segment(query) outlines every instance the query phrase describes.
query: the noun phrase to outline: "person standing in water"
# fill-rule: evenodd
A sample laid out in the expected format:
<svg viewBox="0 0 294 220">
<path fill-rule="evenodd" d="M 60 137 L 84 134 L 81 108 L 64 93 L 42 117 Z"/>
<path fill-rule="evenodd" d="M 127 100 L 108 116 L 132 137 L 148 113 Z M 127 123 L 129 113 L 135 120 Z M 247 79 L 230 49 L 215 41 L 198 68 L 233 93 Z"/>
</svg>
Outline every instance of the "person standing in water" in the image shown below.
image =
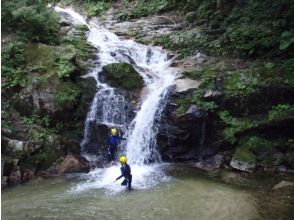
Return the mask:
<svg viewBox="0 0 294 220">
<path fill-rule="evenodd" d="M 112 128 L 111 131 L 111 135 L 109 136 L 107 141 L 108 145 L 107 154 L 108 152 L 108 162 L 110 162 L 114 163 L 115 159 L 116 151 L 117 153 L 118 146 L 120 142 L 120 140 L 125 140 L 127 139 L 118 136 L 118 130 L 116 128 Z"/>
<path fill-rule="evenodd" d="M 131 173 L 131 169 L 129 165 L 127 164 L 127 160 L 126 156 L 120 156 L 119 160 L 121 164 L 121 169 L 120 167 L 121 173 L 121 175 L 120 176 L 116 178 L 116 181 L 123 177 L 125 178 L 121 184 L 122 185 L 126 186 L 128 190 L 131 190 L 132 177 Z"/>
</svg>

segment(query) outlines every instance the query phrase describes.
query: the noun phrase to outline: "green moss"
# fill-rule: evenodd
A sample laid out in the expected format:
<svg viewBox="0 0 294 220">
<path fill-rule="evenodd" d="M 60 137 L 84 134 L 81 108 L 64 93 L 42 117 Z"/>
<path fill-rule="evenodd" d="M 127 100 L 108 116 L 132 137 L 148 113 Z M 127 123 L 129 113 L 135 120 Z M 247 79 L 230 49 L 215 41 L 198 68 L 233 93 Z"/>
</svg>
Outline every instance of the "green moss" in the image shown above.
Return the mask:
<svg viewBox="0 0 294 220">
<path fill-rule="evenodd" d="M 103 67 L 103 71 L 107 80 L 107 81 L 111 86 L 120 88 L 125 89 L 129 91 L 132 91 L 141 88 L 143 84 L 143 81 L 139 74 L 136 71 L 130 64 L 126 63 L 114 63 Z"/>
<path fill-rule="evenodd" d="M 24 54 L 26 58 L 27 62 L 27 66 L 31 69 L 35 68 L 37 66 L 41 66 L 47 69 L 53 69 L 54 67 L 54 62 L 56 58 L 56 54 L 55 52 L 56 48 L 53 46 L 51 46 L 43 44 L 28 44 L 25 49 Z"/>
<path fill-rule="evenodd" d="M 176 110 L 177 113 L 180 114 L 184 114 L 188 109 L 191 104 L 191 102 L 189 98 L 190 97 L 181 97 L 183 98 L 178 98 L 176 99 L 176 103 L 178 107 Z"/>
<path fill-rule="evenodd" d="M 234 157 L 232 157 L 236 160 L 238 160 L 246 162 L 250 164 L 256 164 L 257 160 L 256 161 L 256 157 L 250 150 L 250 149 L 243 147 L 244 148 L 240 147 L 241 148 L 237 148 L 234 154 Z"/>
</svg>

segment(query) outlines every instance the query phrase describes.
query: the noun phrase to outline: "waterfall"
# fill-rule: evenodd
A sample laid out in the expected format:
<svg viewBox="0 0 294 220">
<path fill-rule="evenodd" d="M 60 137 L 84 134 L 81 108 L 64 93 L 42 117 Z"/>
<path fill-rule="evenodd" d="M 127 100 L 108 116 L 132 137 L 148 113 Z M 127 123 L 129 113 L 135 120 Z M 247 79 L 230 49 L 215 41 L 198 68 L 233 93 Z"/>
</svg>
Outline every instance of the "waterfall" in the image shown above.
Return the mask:
<svg viewBox="0 0 294 220">
<path fill-rule="evenodd" d="M 137 43 L 132 40 L 123 40 L 109 31 L 98 22 L 94 20 L 87 22 L 85 18 L 80 15 L 69 8 L 63 9 L 55 6 L 55 10 L 64 16 L 69 17 L 73 24 L 83 24 L 88 26 L 87 40 L 98 49 L 97 59 L 97 66 L 86 75 L 95 77 L 97 84 L 97 91 L 86 119 L 85 126 L 84 138 L 81 144 L 82 151 L 87 151 L 87 147 L 91 134 L 91 123 L 99 123 L 118 127 L 123 130 L 127 138 L 126 145 L 126 155 L 132 167 L 132 172 L 142 173 L 142 180 L 145 175 L 142 171 L 142 167 L 150 162 L 160 162 L 161 160 L 157 148 L 156 137 L 162 112 L 165 106 L 165 100 L 170 88 L 177 77 L 178 69 L 171 67 L 172 60 L 168 59 L 168 53 L 159 47 L 151 47 Z M 118 62 L 126 62 L 132 65 L 144 80 L 144 91 L 147 91 L 147 95 L 142 99 L 135 118 L 130 122 L 128 121 L 127 112 L 121 107 L 127 105 L 124 97 L 115 89 L 106 84 L 101 82 L 99 78 L 103 66 Z M 145 166 L 145 172 L 151 172 L 152 165 L 147 168 Z M 101 181 L 101 169 L 95 177 L 100 176 Z M 102 175 L 106 175 L 107 171 Z"/>
</svg>

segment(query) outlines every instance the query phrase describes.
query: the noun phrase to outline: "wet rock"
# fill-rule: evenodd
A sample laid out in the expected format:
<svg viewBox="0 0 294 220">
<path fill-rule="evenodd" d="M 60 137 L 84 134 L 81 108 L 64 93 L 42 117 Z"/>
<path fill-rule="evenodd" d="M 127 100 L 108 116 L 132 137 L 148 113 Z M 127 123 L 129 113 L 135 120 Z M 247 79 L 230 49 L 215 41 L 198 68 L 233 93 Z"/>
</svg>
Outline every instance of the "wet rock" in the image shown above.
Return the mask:
<svg viewBox="0 0 294 220">
<path fill-rule="evenodd" d="M 33 83 L 30 84 L 20 92 L 16 102 L 16 107 L 21 113 L 25 115 L 29 115 L 32 113 L 32 109 L 36 109 L 40 111 L 42 111 L 53 114 L 57 111 L 53 101 L 55 92 L 60 81 L 56 78 L 51 78 L 50 81 L 50 87 L 49 85 L 36 88 L 33 84 Z"/>
<path fill-rule="evenodd" d="M 207 158 L 201 161 L 194 164 L 194 166 L 201 169 L 210 170 L 221 168 L 224 163 L 225 159 L 225 155 L 221 154 L 217 154 L 215 155 Z"/>
<path fill-rule="evenodd" d="M 243 174 L 241 173 L 232 172 L 228 171 L 222 171 L 221 173 L 221 177 L 224 182 L 232 184 L 232 183 L 240 185 L 244 185 L 244 184 L 248 185 L 252 185 L 252 182 L 249 182 L 251 181 L 244 177 L 243 178 Z"/>
<path fill-rule="evenodd" d="M 204 98 L 215 99 L 221 96 L 222 94 L 222 92 L 218 90 L 207 90 L 204 95 Z"/>
<path fill-rule="evenodd" d="M 190 120 L 194 118 L 194 119 L 197 118 L 202 118 L 206 116 L 207 112 L 203 110 L 199 107 L 196 105 L 191 105 L 187 111 L 183 114 L 178 116 L 176 120 L 176 122 L 190 121 Z"/>
<path fill-rule="evenodd" d="M 27 169 L 24 171 L 23 170 L 22 177 L 22 181 L 24 182 L 32 179 L 35 175 L 35 170 L 31 170 Z"/>
<path fill-rule="evenodd" d="M 8 142 L 7 143 L 10 150 L 14 152 L 25 151 L 26 149 L 26 143 L 22 141 L 16 140 L 14 140 L 8 139 Z"/>
<path fill-rule="evenodd" d="M 294 182 L 286 181 L 285 182 L 284 180 L 280 182 L 273 187 L 273 190 L 277 190 L 282 188 L 291 186 L 292 188 L 294 186 Z"/>
<path fill-rule="evenodd" d="M 4 188 L 8 186 L 8 177 L 6 176 L 2 176 L 1 179 L 1 188 Z"/>
<path fill-rule="evenodd" d="M 275 170 L 279 172 L 287 172 L 287 168 L 284 166 L 277 166 Z"/>
<path fill-rule="evenodd" d="M 188 12 L 185 16 L 186 21 L 190 22 L 194 22 L 196 20 L 197 16 L 196 12 L 192 11 L 193 12 Z"/>
<path fill-rule="evenodd" d="M 230 163 L 230 166 L 234 168 L 235 169 L 248 172 L 253 172 L 256 168 L 257 164 L 255 163 L 251 163 L 239 160 L 233 158 Z"/>
<path fill-rule="evenodd" d="M 71 25 L 70 21 L 66 19 L 61 16 L 60 15 L 59 24 L 63 27 L 71 26 Z"/>
<path fill-rule="evenodd" d="M 21 171 L 20 173 L 19 167 L 15 167 L 11 173 L 9 177 L 9 185 L 16 185 L 22 182 L 21 175 Z"/>
<path fill-rule="evenodd" d="M 80 156 L 72 155 L 74 154 L 70 154 L 63 158 L 62 158 L 56 162 L 56 164 L 49 168 L 47 172 L 48 172 L 49 175 L 58 175 L 68 173 L 90 172 L 90 165 L 89 161 L 84 158 Z"/>
<path fill-rule="evenodd" d="M 181 93 L 181 92 L 185 92 L 192 89 L 197 89 L 199 87 L 200 83 L 199 81 L 194 80 L 187 78 L 183 79 L 178 79 L 175 81 L 176 87 L 176 92 Z"/>
<path fill-rule="evenodd" d="M 128 91 L 133 91 L 137 89 L 140 89 L 143 85 L 143 81 L 141 77 L 137 71 L 130 64 L 126 63 L 113 63 L 115 64 L 110 64 L 103 67 L 103 71 L 105 79 L 110 85 L 116 88 L 120 88 L 124 89 Z"/>
</svg>

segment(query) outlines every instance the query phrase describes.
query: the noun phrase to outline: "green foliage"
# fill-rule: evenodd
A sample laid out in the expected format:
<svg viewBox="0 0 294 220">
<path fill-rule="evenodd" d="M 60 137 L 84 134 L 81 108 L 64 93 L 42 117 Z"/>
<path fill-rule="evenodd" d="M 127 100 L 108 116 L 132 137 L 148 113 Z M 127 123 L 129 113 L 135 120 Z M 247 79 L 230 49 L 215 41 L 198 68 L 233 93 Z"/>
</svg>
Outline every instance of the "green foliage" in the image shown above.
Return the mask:
<svg viewBox="0 0 294 220">
<path fill-rule="evenodd" d="M 275 121 L 280 120 L 291 117 L 294 117 L 294 105 L 286 104 L 280 104 L 276 106 L 273 106 L 271 110 L 269 111 L 268 116 L 269 121 Z"/>
<path fill-rule="evenodd" d="M 283 75 L 283 82 L 286 84 L 290 84 L 288 85 L 293 86 L 294 84 L 294 58 L 290 59 L 288 59 L 283 62 L 281 66 L 281 71 Z"/>
<path fill-rule="evenodd" d="M 66 78 L 70 77 L 71 73 L 75 70 L 75 67 L 71 61 L 64 57 L 60 57 L 62 58 L 59 58 L 57 64 L 57 68 L 58 72 L 57 73 L 59 78 Z"/>
<path fill-rule="evenodd" d="M 251 128 L 255 127 L 256 125 L 255 123 L 246 118 L 236 118 L 231 116 L 228 111 L 223 111 L 218 113 L 221 120 L 226 126 L 223 132 L 223 134 L 225 141 L 229 142 L 232 144 L 236 143 L 237 139 L 237 135 L 242 132 Z"/>
<path fill-rule="evenodd" d="M 199 17 L 200 18 L 207 18 L 212 14 L 214 9 L 215 9 L 216 5 L 216 1 L 214 0 L 203 0 L 205 1 L 201 1 L 201 3 L 200 3 L 198 8 L 197 9 L 197 14 Z"/>
<path fill-rule="evenodd" d="M 131 18 L 135 18 L 147 16 L 153 14 L 157 14 L 155 13 L 161 12 L 166 10 L 168 6 L 168 0 L 148 0 L 150 1 L 142 0 L 138 0 L 140 1 L 136 1 L 135 7 L 130 11 L 128 11 L 121 13 L 119 17 L 120 17 L 121 20 L 125 20 Z M 128 4 L 126 1 L 125 4 Z"/>
<path fill-rule="evenodd" d="M 32 1 L 34 0 L 26 0 L 20 1 L 16 0 L 12 0 L 8 1 L 6 0 L 1 3 L 2 9 L 1 8 L 2 16 L 2 27 L 5 27 L 5 31 L 9 31 L 15 33 L 19 36 L 35 41 L 40 42 L 50 42 L 48 43 L 56 42 L 57 38 L 57 34 L 59 31 L 59 25 L 57 21 L 57 16 L 52 10 L 47 7 L 48 1 L 44 0 Z"/>
<path fill-rule="evenodd" d="M 5 77 L 4 84 L 2 81 L 2 88 L 5 88 L 4 89 L 13 87 L 18 86 L 25 87 L 27 82 L 26 73 L 27 72 L 25 66 L 25 58 L 23 53 L 25 45 L 21 42 L 16 41 L 18 42 L 9 43 L 5 45 L 3 45 L 2 50 L 1 63 L 2 61 L 2 76 Z"/>
<path fill-rule="evenodd" d="M 253 69 L 246 69 L 248 70 L 234 72 L 224 78 L 224 86 L 225 90 L 224 91 L 227 97 L 245 97 L 249 95 L 257 92 L 260 87 L 264 85 L 264 82 L 259 80 L 259 76 L 255 70 Z"/>
<path fill-rule="evenodd" d="M 80 98 L 81 91 L 79 87 L 71 82 L 62 82 L 58 87 L 56 93 L 55 93 L 53 98 L 54 104 L 58 107 L 62 109 L 72 108 L 78 101 L 79 96 Z"/>
<path fill-rule="evenodd" d="M 50 120 L 49 116 L 41 117 L 40 115 L 34 114 L 29 117 L 22 117 L 22 122 L 29 126 L 37 125 L 47 128 L 50 126 Z"/>
<path fill-rule="evenodd" d="M 231 49 L 237 48 L 242 55 L 258 55 L 267 53 L 274 49 L 276 54 L 279 54 L 279 48 L 282 50 L 290 49 L 290 46 L 293 42 L 293 33 L 288 29 L 291 25 L 291 19 L 294 7 L 293 2 L 288 0 L 276 1 L 267 0 L 265 1 L 257 1 L 251 0 L 243 5 L 236 5 L 228 17 L 223 21 L 222 26 L 226 32 L 225 36 L 229 38 L 231 45 Z"/>
<path fill-rule="evenodd" d="M 21 158 L 20 159 L 19 163 L 21 170 L 32 169 L 36 169 L 36 171 L 43 170 L 48 168 L 61 156 L 61 152 L 60 152 L 56 149 L 54 144 L 50 145 L 46 145 L 40 148 L 36 154 L 30 155 L 27 153 L 23 154 Z"/>
<path fill-rule="evenodd" d="M 106 10 L 110 8 L 111 4 L 111 1 L 103 1 L 87 0 L 85 4 L 85 9 L 90 17 L 99 15 L 106 11 Z"/>
<path fill-rule="evenodd" d="M 81 8 L 83 8 L 86 12 L 89 17 L 97 16 L 101 15 L 111 7 L 112 1 L 113 0 L 82 0 L 84 1 L 78 0 L 60 0 L 61 4 L 68 6 L 69 5 L 74 5 L 74 7 Z"/>
<path fill-rule="evenodd" d="M 178 107 L 176 110 L 176 111 L 178 114 L 182 114 L 186 112 L 191 104 L 192 104 L 189 98 L 190 97 L 183 97 L 185 98 L 180 98 L 176 99 L 176 103 Z"/>
<path fill-rule="evenodd" d="M 63 43 L 69 45 L 71 45 L 74 49 L 74 51 L 78 60 L 85 61 L 90 58 L 92 58 L 96 56 L 96 48 L 95 48 L 89 44 L 88 43 L 85 36 L 84 35 L 82 36 L 66 37 L 63 39 Z"/>
<path fill-rule="evenodd" d="M 231 25 L 227 30 L 226 33 L 233 47 L 239 51 L 240 51 L 241 55 L 248 55 L 257 54 L 257 53 L 261 54 L 265 52 L 270 48 L 277 43 L 275 38 L 272 37 L 272 31 L 266 27 L 262 25 L 254 24 L 249 25 L 245 23 L 241 24 L 235 25 Z"/>
<path fill-rule="evenodd" d="M 174 42 L 176 46 L 169 43 L 167 45 L 163 42 L 157 42 L 171 49 L 176 47 L 179 51 L 182 57 L 192 54 L 196 49 L 200 49 L 210 55 L 226 55 L 257 56 L 261 55 L 276 56 L 283 54 L 290 54 L 293 47 L 294 37 L 291 27 L 293 27 L 292 19 L 294 8 L 293 1 L 289 0 L 275 1 L 270 0 L 262 1 L 257 1 L 251 0 L 241 3 L 231 1 L 223 3 L 219 2 L 222 6 L 217 8 L 217 1 L 213 0 L 201 1 L 177 1 L 172 3 L 166 0 L 168 4 L 163 11 L 168 10 L 179 10 L 184 13 L 186 9 L 196 11 L 197 17 L 197 21 L 206 23 L 209 28 L 218 30 L 218 34 L 207 32 L 197 36 L 193 36 L 189 35 L 189 31 L 182 31 L 178 34 L 185 40 Z M 139 3 L 146 6 L 143 12 L 139 10 L 135 15 L 157 13 L 152 7 L 151 1 L 146 2 L 141 0 Z M 150 11 L 146 10 L 150 5 Z"/>
<path fill-rule="evenodd" d="M 290 47 L 290 44 L 291 46 L 294 42 L 294 33 L 289 31 L 286 31 L 281 34 L 280 43 L 279 49 L 282 50 L 284 50 Z"/>
</svg>

